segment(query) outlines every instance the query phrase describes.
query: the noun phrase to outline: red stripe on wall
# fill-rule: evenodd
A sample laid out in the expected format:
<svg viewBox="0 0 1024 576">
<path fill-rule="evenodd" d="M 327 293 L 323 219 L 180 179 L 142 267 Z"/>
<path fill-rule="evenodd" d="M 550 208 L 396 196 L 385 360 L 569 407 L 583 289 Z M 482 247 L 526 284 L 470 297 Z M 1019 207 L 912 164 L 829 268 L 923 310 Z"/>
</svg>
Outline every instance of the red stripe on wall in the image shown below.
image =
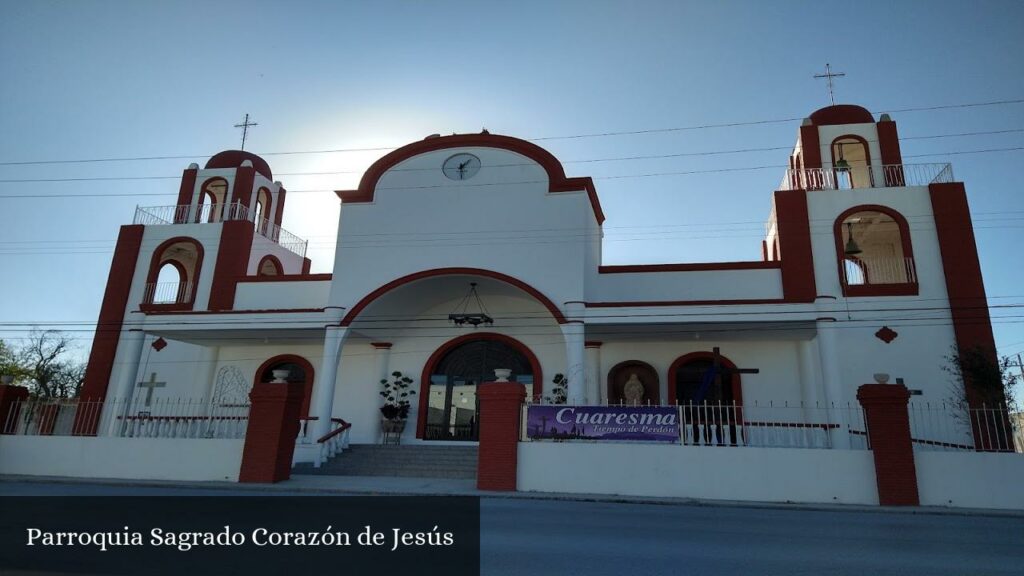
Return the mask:
<svg viewBox="0 0 1024 576">
<path fill-rule="evenodd" d="M 774 195 L 780 254 L 775 256 L 781 260 L 782 283 L 784 299 L 788 302 L 815 302 L 816 290 L 806 191 L 802 190 L 776 191 Z"/>
<path fill-rule="evenodd" d="M 215 267 L 208 308 L 210 310 L 229 310 L 233 309 L 237 282 L 246 276 L 252 245 L 254 229 L 253 223 L 246 220 L 224 222 Z"/>
</svg>

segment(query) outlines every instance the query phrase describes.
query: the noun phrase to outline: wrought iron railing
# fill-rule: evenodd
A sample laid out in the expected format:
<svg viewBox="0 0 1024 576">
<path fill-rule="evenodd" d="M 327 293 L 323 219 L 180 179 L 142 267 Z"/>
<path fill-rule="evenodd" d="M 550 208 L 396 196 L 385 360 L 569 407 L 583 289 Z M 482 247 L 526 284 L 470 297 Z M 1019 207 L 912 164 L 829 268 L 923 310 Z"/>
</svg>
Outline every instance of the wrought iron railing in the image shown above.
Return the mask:
<svg viewBox="0 0 1024 576">
<path fill-rule="evenodd" d="M 173 205 L 167 206 L 141 207 L 137 206 L 133 224 L 152 225 L 186 224 L 193 223 L 212 223 L 242 220 L 253 222 L 257 233 L 301 257 L 305 257 L 308 245 L 307 241 L 282 228 L 270 220 L 262 218 L 254 211 L 238 203 L 230 204 Z"/>
<path fill-rule="evenodd" d="M 844 261 L 843 272 L 843 280 L 846 286 L 896 284 L 916 284 L 917 280 L 915 264 L 913 257 L 881 257 L 855 258 L 849 257 Z"/>
<path fill-rule="evenodd" d="M 147 304 L 178 304 L 192 302 L 193 290 L 193 286 L 191 282 L 171 282 L 167 283 L 147 283 L 145 289 L 143 302 Z"/>
<path fill-rule="evenodd" d="M 794 169 L 786 170 L 779 186 L 779 190 L 803 189 L 808 190 L 820 190 L 877 187 L 925 186 L 934 183 L 946 183 L 954 181 L 951 163 L 932 163 L 930 164 L 901 164 L 874 166 L 859 166 L 846 169 L 826 168 Z"/>
<path fill-rule="evenodd" d="M 912 442 L 915 449 L 923 451 L 977 451 L 1022 452 L 1024 448 L 1019 442 L 1021 421 L 1013 416 L 1006 406 L 988 406 L 970 407 L 963 403 L 947 402 L 911 402 L 908 409 L 910 421 Z"/>
</svg>

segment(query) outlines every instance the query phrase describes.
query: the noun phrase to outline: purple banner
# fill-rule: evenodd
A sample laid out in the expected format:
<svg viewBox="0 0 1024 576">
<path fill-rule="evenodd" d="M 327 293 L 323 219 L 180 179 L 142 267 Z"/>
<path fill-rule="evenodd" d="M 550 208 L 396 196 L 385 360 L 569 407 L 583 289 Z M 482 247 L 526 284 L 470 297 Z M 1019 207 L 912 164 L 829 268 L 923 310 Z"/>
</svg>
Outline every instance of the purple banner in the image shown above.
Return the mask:
<svg viewBox="0 0 1024 576">
<path fill-rule="evenodd" d="M 678 410 L 674 407 L 648 406 L 590 406 L 530 405 L 527 410 L 527 436 L 532 439 L 554 439 L 563 440 L 582 439 L 591 440 L 679 442 Z"/>
</svg>

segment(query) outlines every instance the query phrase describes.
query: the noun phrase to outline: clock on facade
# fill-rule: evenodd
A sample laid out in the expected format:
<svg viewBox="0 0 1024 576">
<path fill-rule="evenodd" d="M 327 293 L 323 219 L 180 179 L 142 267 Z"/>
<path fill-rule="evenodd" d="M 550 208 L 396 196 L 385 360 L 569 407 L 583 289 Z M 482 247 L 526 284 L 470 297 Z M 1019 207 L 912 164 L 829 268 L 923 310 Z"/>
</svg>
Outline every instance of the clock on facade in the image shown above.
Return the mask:
<svg viewBox="0 0 1024 576">
<path fill-rule="evenodd" d="M 481 164 L 480 159 L 471 154 L 465 153 L 459 153 L 448 158 L 444 163 L 442 169 L 446 177 L 453 180 L 467 180 L 473 177 L 479 171 Z"/>
</svg>

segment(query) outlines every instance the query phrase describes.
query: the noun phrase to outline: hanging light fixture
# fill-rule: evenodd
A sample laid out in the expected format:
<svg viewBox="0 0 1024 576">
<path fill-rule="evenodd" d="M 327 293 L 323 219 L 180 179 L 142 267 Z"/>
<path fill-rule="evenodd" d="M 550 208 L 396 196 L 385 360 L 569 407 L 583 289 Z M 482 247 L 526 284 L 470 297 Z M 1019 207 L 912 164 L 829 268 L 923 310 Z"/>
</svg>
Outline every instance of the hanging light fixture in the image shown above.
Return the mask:
<svg viewBox="0 0 1024 576">
<path fill-rule="evenodd" d="M 847 223 L 848 240 L 845 247 L 844 253 L 849 256 L 860 254 L 862 251 L 859 246 L 854 239 L 852 231 L 852 221 Z"/>
<path fill-rule="evenodd" d="M 843 152 L 843 142 L 838 143 L 839 151 L 839 158 L 835 164 L 835 169 L 839 171 L 845 172 L 850 170 L 850 165 L 848 161 L 844 159 Z"/>
<path fill-rule="evenodd" d="M 494 320 L 487 312 L 477 292 L 477 283 L 471 282 L 469 291 L 456 308 L 449 316 L 449 320 L 457 326 L 470 325 L 475 328 L 481 324 L 492 325 Z M 467 310 L 471 299 L 475 300 L 479 312 L 471 313 Z"/>
</svg>

